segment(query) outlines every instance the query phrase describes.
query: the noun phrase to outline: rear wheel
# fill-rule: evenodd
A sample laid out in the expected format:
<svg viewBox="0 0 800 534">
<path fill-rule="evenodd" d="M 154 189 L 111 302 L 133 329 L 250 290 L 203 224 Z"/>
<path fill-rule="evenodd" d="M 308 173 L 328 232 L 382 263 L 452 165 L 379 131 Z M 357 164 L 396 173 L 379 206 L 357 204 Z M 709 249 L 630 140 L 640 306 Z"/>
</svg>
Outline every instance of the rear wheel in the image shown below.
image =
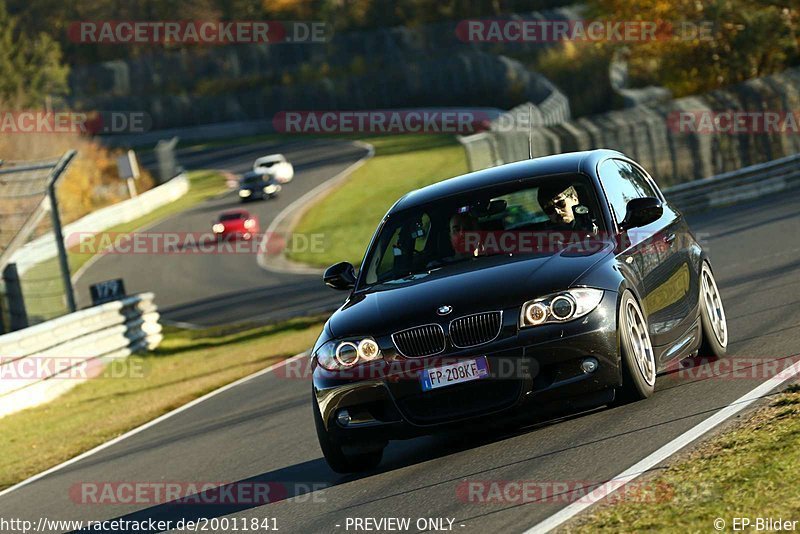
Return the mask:
<svg viewBox="0 0 800 534">
<path fill-rule="evenodd" d="M 340 443 L 333 439 L 325 428 L 319 409 L 317 401 L 312 395 L 312 402 L 317 435 L 320 447 L 327 462 L 331 469 L 338 473 L 351 473 L 365 471 L 375 468 L 380 462 L 382 458 L 384 447 L 380 446 L 373 450 L 358 453 L 346 452 Z"/>
<path fill-rule="evenodd" d="M 619 391 L 619 399 L 624 402 L 644 399 L 650 397 L 654 391 L 656 378 L 656 367 L 655 356 L 650 339 L 647 322 L 638 303 L 631 292 L 626 289 L 621 299 L 618 324 L 620 339 L 620 345 L 623 376 L 623 384 Z"/>
<path fill-rule="evenodd" d="M 701 270 L 700 283 L 700 311 L 702 331 L 702 343 L 698 355 L 702 357 L 712 356 L 717 358 L 725 356 L 727 350 L 728 332 L 726 317 L 719 291 L 709 264 L 704 260 Z"/>
</svg>

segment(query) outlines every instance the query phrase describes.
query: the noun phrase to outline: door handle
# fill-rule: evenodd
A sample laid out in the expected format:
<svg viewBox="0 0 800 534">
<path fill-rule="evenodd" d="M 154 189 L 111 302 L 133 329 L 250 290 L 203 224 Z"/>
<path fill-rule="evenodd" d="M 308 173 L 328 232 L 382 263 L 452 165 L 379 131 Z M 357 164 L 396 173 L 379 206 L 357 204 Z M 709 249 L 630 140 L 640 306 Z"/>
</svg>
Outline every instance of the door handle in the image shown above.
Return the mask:
<svg viewBox="0 0 800 534">
<path fill-rule="evenodd" d="M 670 245 L 674 242 L 676 238 L 676 234 L 674 233 L 669 233 L 671 234 L 667 234 L 664 238 L 664 242 L 665 242 Z"/>
</svg>

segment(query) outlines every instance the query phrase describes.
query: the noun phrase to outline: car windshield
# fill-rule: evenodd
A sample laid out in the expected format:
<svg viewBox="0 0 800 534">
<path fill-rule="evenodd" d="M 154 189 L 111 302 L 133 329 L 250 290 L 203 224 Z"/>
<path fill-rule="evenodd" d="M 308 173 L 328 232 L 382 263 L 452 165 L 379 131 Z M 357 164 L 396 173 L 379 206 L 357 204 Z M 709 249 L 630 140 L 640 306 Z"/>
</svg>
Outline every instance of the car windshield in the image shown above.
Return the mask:
<svg viewBox="0 0 800 534">
<path fill-rule="evenodd" d="M 442 199 L 390 215 L 380 229 L 364 262 L 365 274 L 361 277 L 359 289 L 380 285 L 391 285 L 413 281 L 434 271 L 443 270 L 469 262 L 475 263 L 494 256 L 494 261 L 531 254 L 552 254 L 563 248 L 565 243 L 598 235 L 605 229 L 594 189 L 589 179 L 582 175 L 561 175 L 556 177 L 528 179 Z"/>
<path fill-rule="evenodd" d="M 244 219 L 247 217 L 246 214 L 242 213 L 233 213 L 229 214 L 224 214 L 219 217 L 220 222 Z"/>
<path fill-rule="evenodd" d="M 240 180 L 240 185 L 245 186 L 256 185 L 263 180 L 260 175 L 255 174 L 250 175 L 246 175 Z"/>
</svg>

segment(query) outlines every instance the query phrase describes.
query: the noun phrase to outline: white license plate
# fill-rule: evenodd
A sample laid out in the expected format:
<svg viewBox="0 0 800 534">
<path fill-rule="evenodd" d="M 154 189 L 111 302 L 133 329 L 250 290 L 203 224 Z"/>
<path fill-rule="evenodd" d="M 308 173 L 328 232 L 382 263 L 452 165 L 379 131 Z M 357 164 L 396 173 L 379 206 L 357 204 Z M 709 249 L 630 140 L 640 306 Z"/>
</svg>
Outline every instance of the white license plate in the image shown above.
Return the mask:
<svg viewBox="0 0 800 534">
<path fill-rule="evenodd" d="M 466 360 L 443 366 L 427 369 L 422 373 L 420 379 L 423 392 L 438 388 L 488 377 L 489 373 L 487 361 L 485 355 L 475 359 Z"/>
</svg>

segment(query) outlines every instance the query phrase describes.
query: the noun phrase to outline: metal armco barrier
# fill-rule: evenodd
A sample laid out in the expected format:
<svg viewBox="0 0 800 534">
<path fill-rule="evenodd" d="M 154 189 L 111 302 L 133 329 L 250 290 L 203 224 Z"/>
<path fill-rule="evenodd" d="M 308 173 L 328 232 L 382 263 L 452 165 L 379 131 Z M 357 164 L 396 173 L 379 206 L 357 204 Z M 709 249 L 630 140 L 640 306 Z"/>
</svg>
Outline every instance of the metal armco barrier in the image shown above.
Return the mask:
<svg viewBox="0 0 800 534">
<path fill-rule="evenodd" d="M 684 212 L 694 212 L 730 204 L 784 191 L 800 186 L 800 153 L 790 156 L 740 169 L 708 178 L 674 186 L 665 190 L 664 194 Z"/>
<path fill-rule="evenodd" d="M 788 124 L 767 132 L 754 127 L 738 133 L 720 127 L 705 129 L 683 123 L 687 118 L 691 121 L 710 120 L 722 113 L 768 113 L 774 116 L 790 116 L 800 105 L 800 68 L 795 67 L 773 75 L 753 79 L 712 92 L 661 102 L 653 102 L 552 124 L 525 128 L 492 123 L 492 129 L 481 137 L 469 136 L 461 137 L 472 170 L 528 159 L 531 153 L 534 157 L 600 148 L 617 150 L 634 159 L 645 167 L 663 187 L 693 182 L 699 179 L 739 172 L 741 168 L 777 160 L 800 152 L 800 138 Z"/>
<path fill-rule="evenodd" d="M 0 417 L 50 401 L 79 383 L 97 374 L 108 363 L 136 353 L 155 349 L 163 339 L 153 293 L 143 293 L 73 313 L 18 331 L 0 336 Z"/>
</svg>

